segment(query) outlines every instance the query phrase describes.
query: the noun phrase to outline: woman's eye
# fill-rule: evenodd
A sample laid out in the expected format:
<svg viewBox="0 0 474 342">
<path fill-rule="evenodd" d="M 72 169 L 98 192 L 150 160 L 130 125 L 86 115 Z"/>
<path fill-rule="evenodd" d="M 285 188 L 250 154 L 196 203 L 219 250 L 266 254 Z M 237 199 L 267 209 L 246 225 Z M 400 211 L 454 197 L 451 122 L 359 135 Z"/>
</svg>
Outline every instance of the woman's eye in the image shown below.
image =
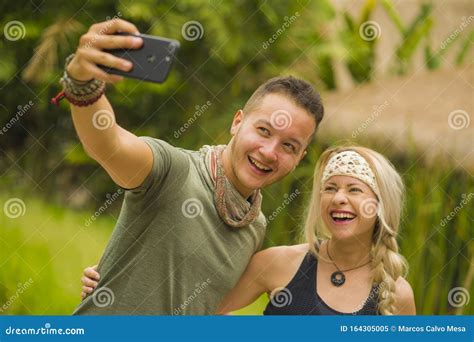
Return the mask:
<svg viewBox="0 0 474 342">
<path fill-rule="evenodd" d="M 336 190 L 335 187 L 326 187 L 325 186 L 324 191 L 331 192 Z"/>
<path fill-rule="evenodd" d="M 270 131 L 269 133 L 269 130 L 263 127 L 259 127 L 257 128 L 262 134 L 267 135 L 269 135 Z"/>
<path fill-rule="evenodd" d="M 350 192 L 362 192 L 362 190 L 358 188 L 352 188 L 351 187 Z"/>
</svg>

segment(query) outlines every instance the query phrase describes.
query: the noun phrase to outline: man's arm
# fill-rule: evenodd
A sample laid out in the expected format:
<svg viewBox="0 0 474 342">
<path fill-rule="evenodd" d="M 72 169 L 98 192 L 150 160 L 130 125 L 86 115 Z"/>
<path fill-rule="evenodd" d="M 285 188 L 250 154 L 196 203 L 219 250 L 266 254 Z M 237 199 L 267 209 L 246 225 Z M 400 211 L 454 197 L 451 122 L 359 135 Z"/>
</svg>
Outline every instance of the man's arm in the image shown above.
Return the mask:
<svg viewBox="0 0 474 342">
<path fill-rule="evenodd" d="M 150 147 L 142 140 L 132 133 L 124 129 L 115 123 L 115 117 L 112 107 L 104 94 L 97 102 L 87 107 L 79 107 L 71 105 L 72 117 L 76 131 L 83 146 L 87 154 L 101 165 L 107 172 L 117 185 L 127 189 L 135 188 L 142 184 L 144 180 L 151 170 L 153 162 L 153 156 Z M 112 126 L 104 129 L 100 127 L 101 121 L 104 126 L 111 122 Z"/>
<path fill-rule="evenodd" d="M 116 124 L 115 114 L 111 105 L 104 94 L 97 102 L 85 107 L 76 106 L 71 104 L 72 117 L 77 134 L 87 154 L 98 162 L 118 185 L 124 188 L 134 188 L 141 185 L 151 170 L 153 162 L 153 156 L 150 147 L 135 135 Z M 137 28 L 132 24 L 120 19 L 118 19 L 92 25 L 88 32 L 82 36 L 75 56 L 67 67 L 68 74 L 74 79 L 84 81 L 94 78 L 109 82 L 121 81 L 122 77 L 106 73 L 96 66 L 100 64 L 126 71 L 130 70 L 132 66 L 130 62 L 103 51 L 101 49 L 126 48 L 139 48 L 142 43 L 140 38 L 137 42 L 132 36 L 117 36 L 111 34 L 118 32 L 138 33 Z"/>
</svg>

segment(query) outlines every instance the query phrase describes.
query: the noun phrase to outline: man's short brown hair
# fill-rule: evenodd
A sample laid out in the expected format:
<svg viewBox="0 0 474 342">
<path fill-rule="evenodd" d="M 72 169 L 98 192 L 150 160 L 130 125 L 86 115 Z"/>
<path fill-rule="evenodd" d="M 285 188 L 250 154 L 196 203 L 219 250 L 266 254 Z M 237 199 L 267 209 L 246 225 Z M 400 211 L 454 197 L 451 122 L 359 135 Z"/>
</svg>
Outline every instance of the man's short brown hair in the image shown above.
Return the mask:
<svg viewBox="0 0 474 342">
<path fill-rule="evenodd" d="M 299 106 L 306 110 L 310 114 L 313 116 L 316 122 L 316 127 L 318 127 L 324 115 L 324 108 L 321 99 L 320 94 L 315 90 L 311 84 L 301 79 L 296 78 L 292 76 L 284 76 L 282 77 L 276 77 L 271 79 L 259 86 L 255 92 L 251 96 L 244 107 L 244 112 L 249 112 L 256 108 L 264 96 L 272 93 L 276 93 L 288 96 L 291 99 Z"/>
</svg>

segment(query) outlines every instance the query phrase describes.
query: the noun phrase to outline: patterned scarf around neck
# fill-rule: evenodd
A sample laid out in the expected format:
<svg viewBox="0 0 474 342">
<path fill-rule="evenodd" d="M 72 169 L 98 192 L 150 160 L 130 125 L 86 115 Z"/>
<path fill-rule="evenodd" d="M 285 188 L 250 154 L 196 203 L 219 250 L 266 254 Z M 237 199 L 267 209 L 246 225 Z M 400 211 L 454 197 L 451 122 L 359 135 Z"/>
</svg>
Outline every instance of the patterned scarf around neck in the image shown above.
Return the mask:
<svg viewBox="0 0 474 342">
<path fill-rule="evenodd" d="M 202 167 L 209 176 L 212 181 L 212 185 L 214 192 L 214 202 L 218 213 L 221 219 L 228 225 L 232 227 L 239 228 L 247 226 L 255 221 L 260 213 L 262 196 L 259 189 L 254 191 L 248 200 L 244 198 L 230 182 L 225 175 L 222 163 L 222 154 L 226 146 L 225 145 L 211 146 L 205 145 L 200 150 L 203 160 Z"/>
</svg>

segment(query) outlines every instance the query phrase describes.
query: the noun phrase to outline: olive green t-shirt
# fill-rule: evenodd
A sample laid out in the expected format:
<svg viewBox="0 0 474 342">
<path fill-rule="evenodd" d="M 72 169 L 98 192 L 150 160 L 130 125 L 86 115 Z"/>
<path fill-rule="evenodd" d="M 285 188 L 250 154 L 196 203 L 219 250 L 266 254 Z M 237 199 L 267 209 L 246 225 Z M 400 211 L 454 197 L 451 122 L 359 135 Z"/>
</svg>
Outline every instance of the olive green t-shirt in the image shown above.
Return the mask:
<svg viewBox="0 0 474 342">
<path fill-rule="evenodd" d="M 152 170 L 140 187 L 126 191 L 121 211 L 113 233 L 98 266 L 101 277 L 96 290 L 80 303 L 73 314 L 90 315 L 198 315 L 214 314 L 221 300 L 234 286 L 244 271 L 252 255 L 262 247 L 266 224 L 264 215 L 260 212 L 258 219 L 251 225 L 241 228 L 230 227 L 221 220 L 214 205 L 214 195 L 208 173 L 203 168 L 203 158 L 199 151 L 190 151 L 174 147 L 164 141 L 148 137 L 141 137 L 152 149 L 154 158 Z"/>
</svg>

